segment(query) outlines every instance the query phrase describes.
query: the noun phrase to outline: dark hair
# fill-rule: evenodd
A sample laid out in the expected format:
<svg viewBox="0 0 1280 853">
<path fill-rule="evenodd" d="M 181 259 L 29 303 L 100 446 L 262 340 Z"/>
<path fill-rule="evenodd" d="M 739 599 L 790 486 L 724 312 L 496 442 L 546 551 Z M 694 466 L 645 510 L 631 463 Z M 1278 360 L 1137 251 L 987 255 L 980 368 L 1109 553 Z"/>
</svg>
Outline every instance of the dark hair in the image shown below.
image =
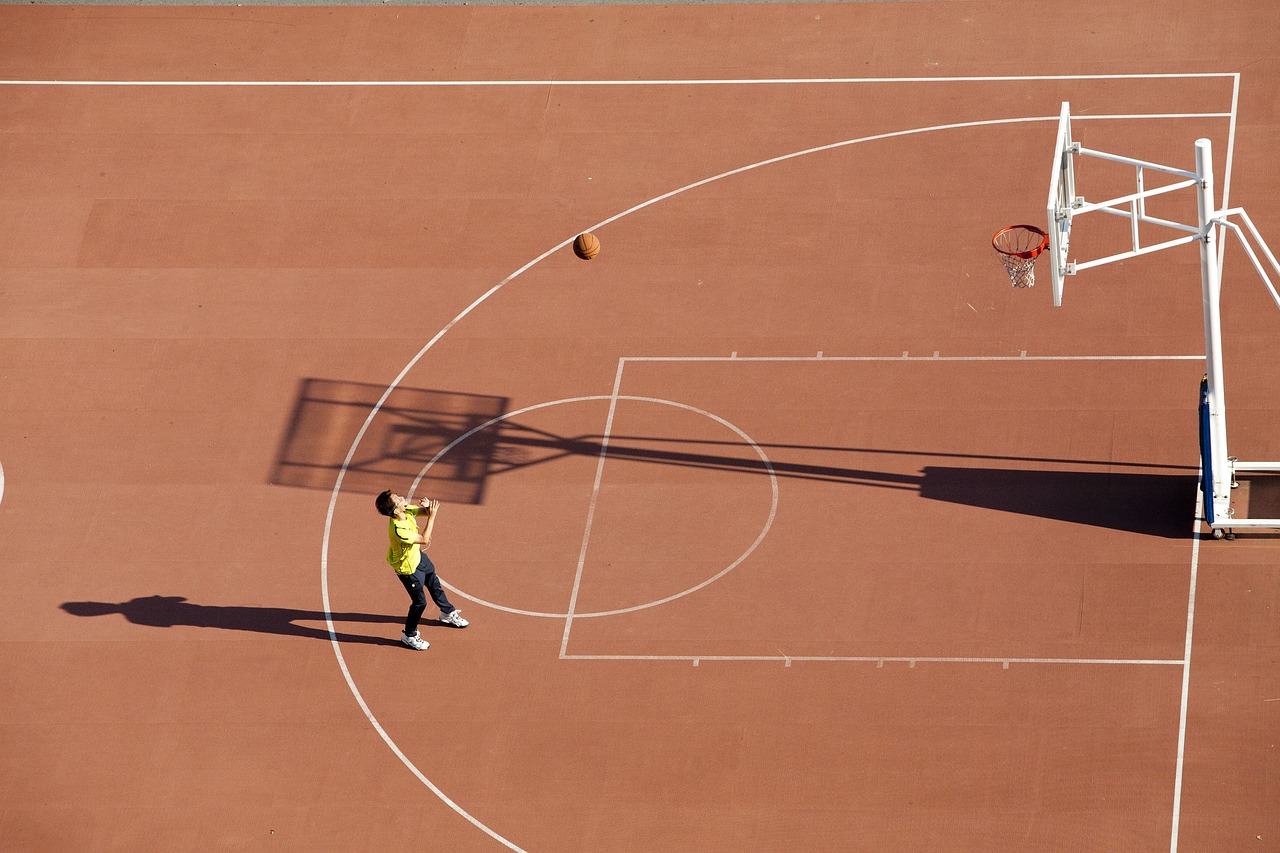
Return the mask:
<svg viewBox="0 0 1280 853">
<path fill-rule="evenodd" d="M 394 504 L 392 500 L 392 491 L 388 489 L 379 494 L 375 500 L 375 505 L 379 513 L 390 518 L 394 513 Z"/>
</svg>

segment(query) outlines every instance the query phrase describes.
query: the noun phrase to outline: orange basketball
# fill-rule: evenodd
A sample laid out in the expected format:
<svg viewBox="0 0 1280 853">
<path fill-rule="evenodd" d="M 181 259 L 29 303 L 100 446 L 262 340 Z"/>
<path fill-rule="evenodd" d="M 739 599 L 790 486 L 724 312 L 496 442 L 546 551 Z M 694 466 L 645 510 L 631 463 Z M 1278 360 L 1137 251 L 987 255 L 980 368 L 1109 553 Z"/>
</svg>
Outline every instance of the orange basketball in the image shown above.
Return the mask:
<svg viewBox="0 0 1280 853">
<path fill-rule="evenodd" d="M 574 253 L 580 258 L 584 260 L 590 260 L 594 258 L 599 254 L 601 247 L 600 241 L 591 232 L 584 232 L 576 238 L 573 245 Z"/>
</svg>

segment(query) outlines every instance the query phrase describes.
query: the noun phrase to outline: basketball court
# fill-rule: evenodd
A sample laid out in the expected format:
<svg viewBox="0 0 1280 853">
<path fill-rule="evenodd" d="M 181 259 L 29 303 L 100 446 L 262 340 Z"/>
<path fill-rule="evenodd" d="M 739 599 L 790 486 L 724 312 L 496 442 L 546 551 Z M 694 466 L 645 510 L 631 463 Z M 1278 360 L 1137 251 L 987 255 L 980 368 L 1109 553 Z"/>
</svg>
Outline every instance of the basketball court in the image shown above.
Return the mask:
<svg viewBox="0 0 1280 853">
<path fill-rule="evenodd" d="M 1280 516 L 1266 460 L 1280 458 L 1274 393 L 1280 310 L 1240 240 L 1280 241 L 1271 33 L 1278 14 L 1231 2 L 1207 56 L 1192 3 L 1141 4 L 1101 35 L 1085 13 L 1019 45 L 997 35 L 1011 10 L 1002 4 L 857 3 L 804 5 L 266 9 L 2 9 L 0 206 L 5 410 L 0 422 L 0 545 L 8 583 L 3 834 L 18 849 L 332 849 L 1094 851 L 1280 850 L 1274 737 L 1280 706 L 1275 529 L 1245 521 Z M 384 487 L 445 502 L 430 554 L 471 628 L 423 622 L 424 654 L 397 643 L 407 601 L 383 561 L 386 532 L 372 499 Z M 1212 213 L 1248 210 L 1241 234 L 1220 227 L 1221 350 L 1210 363 L 1195 189 L 1210 182 Z M 1013 224 L 1029 269 L 1003 269 L 991 235 Z M 1168 29 L 1159 45 L 1132 38 L 1159 8 Z M 573 238 L 590 231 L 602 247 L 592 261 L 574 255 Z M 1202 492 L 1201 448 L 1219 464 Z M 1109 198 L 1132 217 L 1095 209 Z"/>
</svg>

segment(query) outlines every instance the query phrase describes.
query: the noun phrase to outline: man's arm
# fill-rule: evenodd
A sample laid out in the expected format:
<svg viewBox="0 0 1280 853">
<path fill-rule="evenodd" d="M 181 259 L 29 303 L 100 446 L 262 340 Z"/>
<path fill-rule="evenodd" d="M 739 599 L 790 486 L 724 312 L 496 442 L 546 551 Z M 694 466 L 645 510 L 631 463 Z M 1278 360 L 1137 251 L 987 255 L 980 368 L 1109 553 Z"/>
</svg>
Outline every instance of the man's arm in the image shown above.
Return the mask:
<svg viewBox="0 0 1280 853">
<path fill-rule="evenodd" d="M 430 500 L 423 498 L 421 502 L 422 509 L 424 510 L 427 517 L 426 527 L 419 539 L 419 543 L 425 550 L 430 544 L 432 531 L 436 518 L 440 504 L 439 500 Z"/>
</svg>

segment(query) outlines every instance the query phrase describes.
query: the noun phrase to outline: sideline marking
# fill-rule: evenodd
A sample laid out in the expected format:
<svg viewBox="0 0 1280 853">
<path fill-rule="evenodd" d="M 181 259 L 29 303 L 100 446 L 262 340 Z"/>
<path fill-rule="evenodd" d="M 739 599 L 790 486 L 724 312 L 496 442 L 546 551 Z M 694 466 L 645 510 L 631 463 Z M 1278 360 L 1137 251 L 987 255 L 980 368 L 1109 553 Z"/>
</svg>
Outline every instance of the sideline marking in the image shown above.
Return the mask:
<svg viewBox="0 0 1280 853">
<path fill-rule="evenodd" d="M 1203 514 L 1203 468 L 1200 482 L 1197 487 L 1197 500 L 1192 531 L 1192 548 L 1187 617 L 1181 691 L 1179 728 L 1178 733 L 1170 850 L 1176 853 L 1178 845 L 1181 797 L 1183 776 L 1191 658 L 1195 603 L 1200 545 L 1200 526 Z"/>
<path fill-rule="evenodd" d="M 816 357 L 804 356 L 719 357 L 715 356 L 626 356 L 623 360 L 631 362 L 726 362 L 730 361 L 769 362 L 854 362 L 949 361 L 962 362 L 1039 361 L 1174 361 L 1185 360 L 1204 361 L 1204 355 L 1124 355 L 966 356 L 909 356 L 905 353 L 900 356 L 833 356 L 820 354 Z"/>
<path fill-rule="evenodd" d="M 278 81 L 193 81 L 171 80 L 142 81 L 102 80 L 0 80 L 0 85 L 25 86 L 250 87 L 444 87 L 465 86 L 486 87 L 563 86 L 714 86 L 825 84 L 862 84 L 1024 82 L 1075 80 L 1207 79 L 1218 78 L 1239 78 L 1240 72 L 1190 73 L 971 76 L 913 77 L 764 78 L 620 80 L 473 80 L 313 81 L 282 80 Z"/>
<path fill-rule="evenodd" d="M 443 336 L 489 298 L 534 266 L 568 246 L 584 230 L 594 230 L 669 198 L 725 178 L 803 156 L 867 142 L 898 138 L 938 131 L 1057 121 L 1057 116 L 1009 118 L 944 124 L 882 133 L 815 147 L 749 164 L 681 187 L 634 206 L 585 229 L 581 229 L 522 266 L 479 296 L 437 332 L 399 372 L 372 408 L 355 436 L 336 478 L 326 513 L 322 538 L 321 571 L 322 598 L 331 646 L 345 681 L 373 728 L 407 768 L 443 802 L 474 826 L 510 849 L 524 851 L 492 830 L 453 801 L 415 766 L 383 728 L 363 698 L 345 661 L 332 616 L 328 584 L 328 555 L 335 508 L 347 470 L 368 429 L 386 401 L 410 371 Z M 978 82 L 1001 80 L 1181 78 L 1204 77 L 1233 77 L 1238 85 L 1239 72 L 1231 74 L 1130 75 L 1017 78 L 952 78 Z M 1125 118 L 1220 117 L 1229 114 L 1171 114 L 1144 116 L 1129 116 Z M 905 82 L 912 78 L 876 80 L 872 78 L 865 82 Z M 917 78 L 921 81 L 936 82 L 946 78 Z M 1234 131 L 1234 101 L 1229 130 Z M 1091 116 L 1088 120 L 1105 120 L 1108 116 Z M 85 81 L 82 85 L 111 85 Z M 55 81 L 47 81 L 48 85 L 64 85 Z M 22 81 L 0 81 L 11 85 Z M 163 85 L 154 83 L 139 83 L 135 85 Z M 200 85 L 177 82 L 173 85 Z M 69 80 L 65 85 L 77 85 Z"/>
<path fill-rule="evenodd" d="M 926 663 L 963 663 L 1002 664 L 1006 670 L 1010 664 L 1068 664 L 1091 665 L 1146 666 L 1184 666 L 1184 659 L 1111 659 L 1065 658 L 973 657 L 885 656 L 814 656 L 792 655 L 634 655 L 591 654 L 586 655 L 561 655 L 565 659 L 575 660 L 642 661 L 683 661 L 687 660 L 698 661 L 742 662 L 789 662 L 830 662 L 838 663 L 851 662 L 875 663 L 882 667 L 885 662 Z"/>
<path fill-rule="evenodd" d="M 0 465 L 0 504 L 3 500 L 4 488 L 4 474 L 3 467 L 4 466 Z"/>
</svg>

